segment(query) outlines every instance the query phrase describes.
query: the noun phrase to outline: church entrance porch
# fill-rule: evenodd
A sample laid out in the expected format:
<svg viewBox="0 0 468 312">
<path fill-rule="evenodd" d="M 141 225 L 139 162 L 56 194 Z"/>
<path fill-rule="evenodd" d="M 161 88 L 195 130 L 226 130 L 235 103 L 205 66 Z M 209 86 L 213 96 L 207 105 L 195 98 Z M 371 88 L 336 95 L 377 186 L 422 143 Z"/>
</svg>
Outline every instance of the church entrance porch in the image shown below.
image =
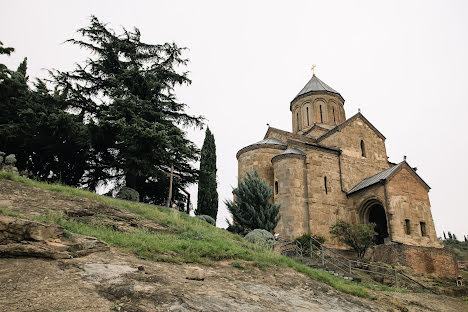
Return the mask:
<svg viewBox="0 0 468 312">
<path fill-rule="evenodd" d="M 377 233 L 375 236 L 375 242 L 377 245 L 384 244 L 386 240 L 389 236 L 388 231 L 387 219 L 385 210 L 382 204 L 377 200 L 370 200 L 364 204 L 361 210 L 361 222 L 368 224 L 369 223 L 376 223 L 375 232 Z"/>
</svg>

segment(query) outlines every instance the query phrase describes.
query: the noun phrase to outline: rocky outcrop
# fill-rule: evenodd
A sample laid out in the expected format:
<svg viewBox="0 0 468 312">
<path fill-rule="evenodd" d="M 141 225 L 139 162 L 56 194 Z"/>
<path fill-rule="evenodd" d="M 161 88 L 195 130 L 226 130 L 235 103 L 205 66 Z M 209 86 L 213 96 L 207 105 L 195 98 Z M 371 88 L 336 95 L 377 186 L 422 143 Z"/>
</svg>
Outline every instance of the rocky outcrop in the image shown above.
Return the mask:
<svg viewBox="0 0 468 312">
<path fill-rule="evenodd" d="M 35 257 L 57 259 L 65 259 L 89 254 L 93 252 L 109 250 L 109 248 L 106 244 L 92 237 L 74 235 L 72 239 L 68 238 L 64 235 L 64 228 L 53 224 L 47 224 L 20 218 L 0 215 L 0 257 Z"/>
</svg>

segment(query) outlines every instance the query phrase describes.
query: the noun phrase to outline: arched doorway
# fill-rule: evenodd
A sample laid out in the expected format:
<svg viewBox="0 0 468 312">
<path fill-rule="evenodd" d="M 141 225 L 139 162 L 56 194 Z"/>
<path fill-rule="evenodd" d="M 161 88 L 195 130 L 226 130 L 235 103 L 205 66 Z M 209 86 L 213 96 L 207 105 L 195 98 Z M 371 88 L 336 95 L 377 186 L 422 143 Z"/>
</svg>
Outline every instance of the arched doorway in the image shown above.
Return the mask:
<svg viewBox="0 0 468 312">
<path fill-rule="evenodd" d="M 373 199 L 375 200 L 370 200 L 366 202 L 363 206 L 361 210 L 361 221 L 366 224 L 371 223 L 376 223 L 375 232 L 377 233 L 375 237 L 375 244 L 382 244 L 385 242 L 385 238 L 388 238 L 389 234 L 388 235 L 387 219 L 385 210 L 383 206 L 380 201 Z"/>
</svg>

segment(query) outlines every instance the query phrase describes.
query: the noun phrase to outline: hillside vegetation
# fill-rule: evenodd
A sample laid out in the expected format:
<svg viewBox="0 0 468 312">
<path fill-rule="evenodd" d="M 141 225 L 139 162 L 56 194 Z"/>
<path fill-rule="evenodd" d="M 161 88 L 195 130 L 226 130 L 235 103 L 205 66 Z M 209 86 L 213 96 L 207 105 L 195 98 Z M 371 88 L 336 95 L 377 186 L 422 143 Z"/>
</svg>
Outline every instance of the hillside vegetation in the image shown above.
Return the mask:
<svg viewBox="0 0 468 312">
<path fill-rule="evenodd" d="M 339 278 L 322 271 L 314 269 L 298 263 L 291 259 L 277 254 L 269 249 L 249 243 L 242 237 L 214 227 L 206 222 L 171 209 L 163 207 L 124 201 L 63 185 L 42 183 L 5 172 L 0 172 L 0 179 L 7 179 L 43 189 L 77 197 L 90 199 L 111 206 L 118 207 L 136 215 L 138 219 L 151 221 L 162 227 L 159 231 L 153 231 L 143 227 L 130 231 L 118 231 L 114 227 L 94 222 L 83 222 L 78 219 L 66 215 L 54 209 L 35 217 L 39 221 L 58 224 L 70 232 L 95 237 L 112 246 L 118 247 L 135 254 L 144 259 L 180 263 L 200 263 L 209 265 L 221 260 L 242 260 L 261 268 L 271 266 L 288 267 L 305 274 L 313 279 L 327 284 L 340 291 L 362 297 L 369 297 L 369 291 L 362 285 Z M 3 208 L 3 213 L 18 214 Z"/>
</svg>

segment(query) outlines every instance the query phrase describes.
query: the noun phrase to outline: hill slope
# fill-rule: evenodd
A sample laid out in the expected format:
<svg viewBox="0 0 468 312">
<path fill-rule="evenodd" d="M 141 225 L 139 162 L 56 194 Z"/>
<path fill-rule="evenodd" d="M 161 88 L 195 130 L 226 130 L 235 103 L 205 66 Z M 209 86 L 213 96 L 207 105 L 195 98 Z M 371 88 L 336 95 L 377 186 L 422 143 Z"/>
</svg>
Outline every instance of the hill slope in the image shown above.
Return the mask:
<svg viewBox="0 0 468 312">
<path fill-rule="evenodd" d="M 232 311 L 240 310 L 255 311 L 273 310 L 316 311 L 387 311 L 393 309 L 416 311 L 459 311 L 467 308 L 462 300 L 428 294 L 421 294 L 375 291 L 356 283 L 341 280 L 326 273 L 300 265 L 291 260 L 250 244 L 240 237 L 215 228 L 195 218 L 160 207 L 126 202 L 63 186 L 44 184 L 0 172 L 0 211 L 18 219 L 27 219 L 57 224 L 63 227 L 70 240 L 75 241 L 84 235 L 94 236 L 111 246 L 110 250 L 102 249 L 82 257 L 56 260 L 26 257 L 20 258 L 0 258 L 0 310 L 35 311 L 108 311 L 112 309 L 123 311 Z M 202 281 L 186 279 L 188 273 L 195 271 L 194 267 L 202 270 L 206 278 Z M 355 297 L 372 297 L 376 300 Z M 348 295 L 335 289 L 356 295 Z"/>
</svg>

